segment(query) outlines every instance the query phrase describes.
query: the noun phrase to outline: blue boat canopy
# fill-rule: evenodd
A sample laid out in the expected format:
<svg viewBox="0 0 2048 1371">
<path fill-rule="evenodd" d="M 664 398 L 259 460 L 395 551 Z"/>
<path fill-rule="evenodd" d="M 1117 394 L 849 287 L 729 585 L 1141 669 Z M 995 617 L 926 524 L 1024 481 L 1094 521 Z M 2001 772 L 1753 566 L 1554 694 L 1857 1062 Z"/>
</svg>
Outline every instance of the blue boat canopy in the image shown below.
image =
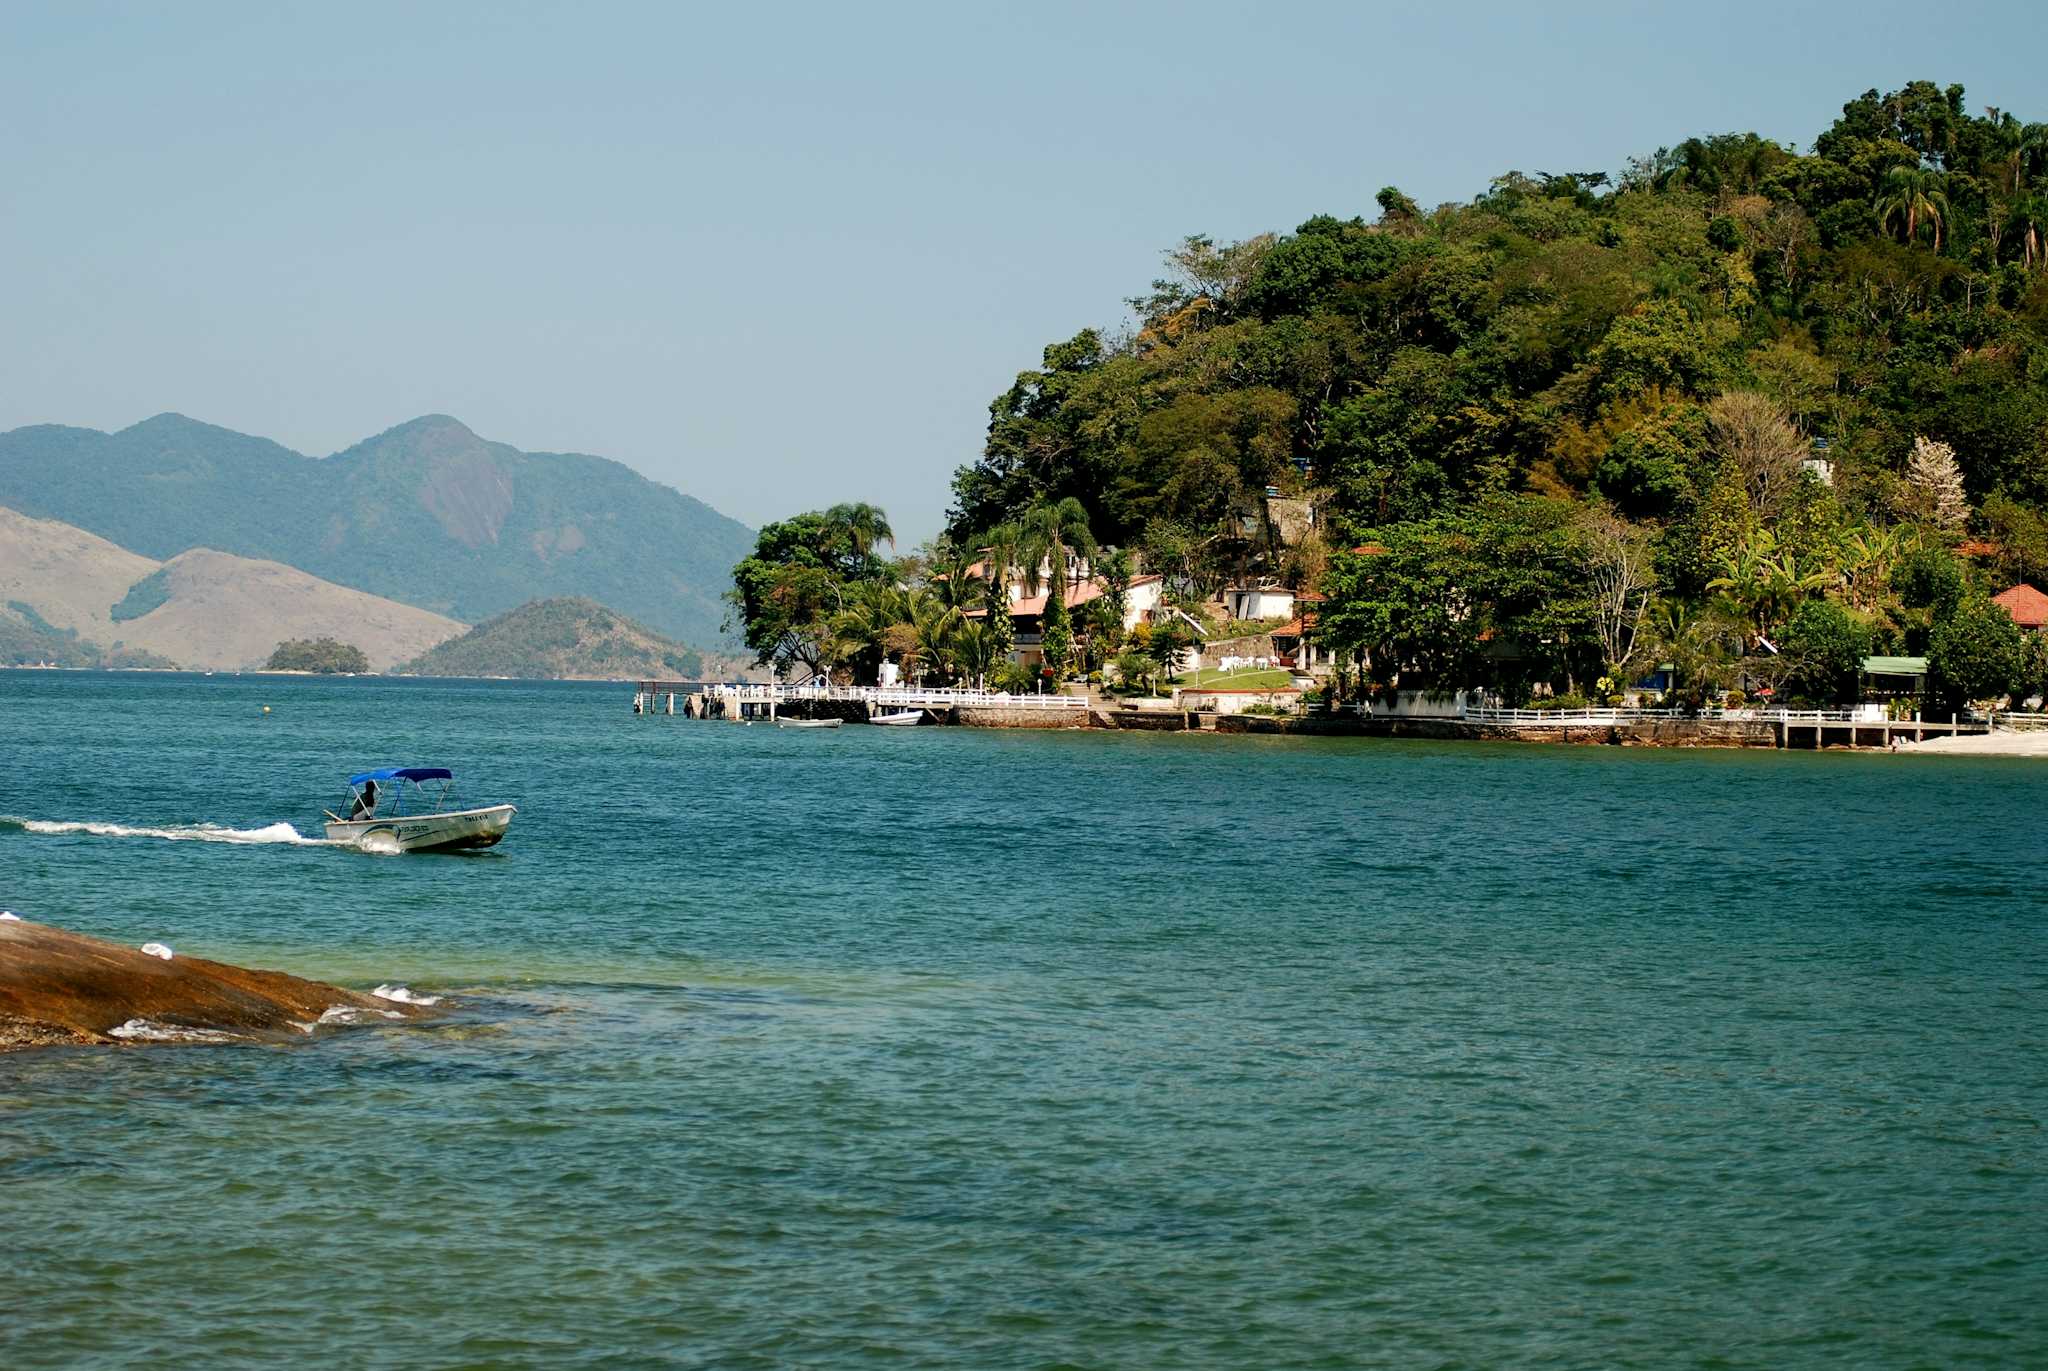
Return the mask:
<svg viewBox="0 0 2048 1371">
<path fill-rule="evenodd" d="M 415 782 L 452 779 L 452 771 L 444 768 L 418 767 L 381 768 L 349 777 L 350 786 L 358 786 L 369 781 L 409 780 Z"/>
</svg>

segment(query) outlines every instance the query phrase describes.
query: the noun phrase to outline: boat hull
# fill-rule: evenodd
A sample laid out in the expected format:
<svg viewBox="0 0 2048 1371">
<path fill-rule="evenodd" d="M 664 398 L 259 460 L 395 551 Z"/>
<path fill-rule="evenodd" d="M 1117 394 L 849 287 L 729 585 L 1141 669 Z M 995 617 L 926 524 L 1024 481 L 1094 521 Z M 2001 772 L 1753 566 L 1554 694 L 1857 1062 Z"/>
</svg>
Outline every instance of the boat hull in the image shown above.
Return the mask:
<svg viewBox="0 0 2048 1371">
<path fill-rule="evenodd" d="M 392 847 L 401 852 L 476 850 L 493 846 L 503 839 L 516 808 L 508 804 L 455 812 L 327 822 L 326 833 L 328 840 L 375 848 Z"/>
</svg>

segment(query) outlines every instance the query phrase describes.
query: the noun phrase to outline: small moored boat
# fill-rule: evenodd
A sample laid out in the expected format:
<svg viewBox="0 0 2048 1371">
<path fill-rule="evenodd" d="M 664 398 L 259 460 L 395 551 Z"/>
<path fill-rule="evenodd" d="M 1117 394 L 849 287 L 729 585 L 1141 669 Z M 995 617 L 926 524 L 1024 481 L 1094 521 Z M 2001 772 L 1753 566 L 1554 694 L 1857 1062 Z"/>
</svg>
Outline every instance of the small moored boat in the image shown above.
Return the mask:
<svg viewBox="0 0 2048 1371">
<path fill-rule="evenodd" d="M 871 724 L 889 726 L 915 726 L 923 720 L 923 711 L 917 710 L 906 711 L 872 716 L 866 721 Z"/>
<path fill-rule="evenodd" d="M 779 728 L 813 729 L 838 728 L 843 724 L 840 719 L 797 719 L 777 718 L 776 723 Z"/>
<path fill-rule="evenodd" d="M 369 770 L 350 777 L 351 798 L 348 818 L 326 811 L 328 840 L 404 852 L 476 849 L 491 847 L 502 839 L 517 808 L 509 803 L 469 809 L 449 809 L 453 785 L 452 771 L 444 768 L 404 767 Z M 441 781 L 438 791 L 428 793 L 423 782 Z"/>
</svg>

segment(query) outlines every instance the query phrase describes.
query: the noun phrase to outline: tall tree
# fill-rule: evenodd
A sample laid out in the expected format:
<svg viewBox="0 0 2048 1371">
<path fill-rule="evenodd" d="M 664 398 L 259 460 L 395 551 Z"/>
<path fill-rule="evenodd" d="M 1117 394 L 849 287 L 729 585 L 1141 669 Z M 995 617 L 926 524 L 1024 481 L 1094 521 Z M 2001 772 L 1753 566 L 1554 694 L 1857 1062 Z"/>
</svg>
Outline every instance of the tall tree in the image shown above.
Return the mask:
<svg viewBox="0 0 2048 1371">
<path fill-rule="evenodd" d="M 1952 446 L 1918 435 L 1907 463 L 1900 498 L 1901 512 L 1952 538 L 1962 533 L 1969 509 L 1962 476 Z"/>
<path fill-rule="evenodd" d="M 1064 599 L 1068 588 L 1069 556 L 1092 560 L 1100 551 L 1090 529 L 1087 512 L 1078 499 L 1068 496 L 1057 501 L 1036 503 L 1024 513 L 1017 525 L 1017 547 L 1025 590 L 1035 595 L 1042 586 L 1047 595 L 1048 608 L 1058 604 L 1064 614 Z"/>
<path fill-rule="evenodd" d="M 1903 242 L 1916 243 L 1922 227 L 1932 228 L 1933 248 L 1938 252 L 1942 243 L 1944 225 L 1949 209 L 1945 178 L 1940 173 L 1909 165 L 1894 167 L 1887 177 L 1876 203 L 1879 227 L 1886 230 L 1896 222 L 1901 229 Z"/>
</svg>

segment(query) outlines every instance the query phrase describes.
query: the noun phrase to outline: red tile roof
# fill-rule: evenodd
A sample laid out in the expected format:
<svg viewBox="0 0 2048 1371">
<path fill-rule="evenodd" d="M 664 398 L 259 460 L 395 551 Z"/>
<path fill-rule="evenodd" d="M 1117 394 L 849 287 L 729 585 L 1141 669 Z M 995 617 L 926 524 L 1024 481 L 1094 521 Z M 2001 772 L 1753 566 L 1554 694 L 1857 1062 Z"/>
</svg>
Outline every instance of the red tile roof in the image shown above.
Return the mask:
<svg viewBox="0 0 2048 1371">
<path fill-rule="evenodd" d="M 1102 582 L 1090 581 L 1071 585 L 1065 588 L 1063 602 L 1067 608 L 1071 609 L 1099 598 L 1107 592 Z M 1043 614 L 1049 598 L 1049 592 L 1043 592 L 1037 595 L 1013 601 L 1010 606 L 1012 616 L 1030 616 Z"/>
<path fill-rule="evenodd" d="M 1993 597 L 1993 602 L 2006 609 L 2016 623 L 2022 628 L 2035 629 L 2048 625 L 2048 595 L 2024 582 Z"/>
</svg>

